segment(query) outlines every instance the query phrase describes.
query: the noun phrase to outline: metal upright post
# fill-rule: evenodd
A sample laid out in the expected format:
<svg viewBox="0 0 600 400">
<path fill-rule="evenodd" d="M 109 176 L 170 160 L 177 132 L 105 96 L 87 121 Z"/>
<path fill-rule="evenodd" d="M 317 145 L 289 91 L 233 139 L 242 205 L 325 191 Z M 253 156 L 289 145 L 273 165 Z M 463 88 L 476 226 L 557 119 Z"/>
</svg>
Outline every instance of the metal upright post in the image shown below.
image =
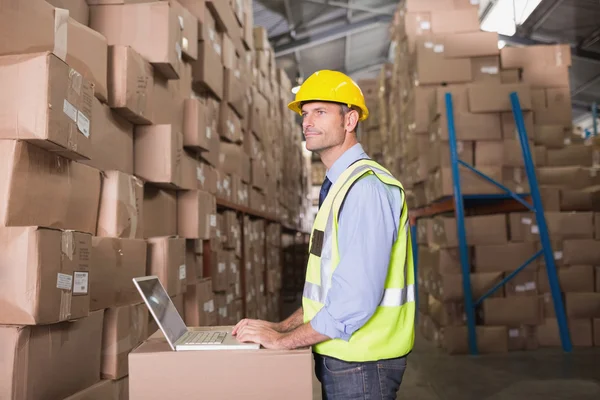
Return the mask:
<svg viewBox="0 0 600 400">
<path fill-rule="evenodd" d="M 513 114 L 516 124 L 519 138 L 521 146 L 532 199 L 541 240 L 548 278 L 552 296 L 561 339 L 562 346 L 564 351 L 570 352 L 572 348 L 565 312 L 552 249 L 546 222 L 540 193 L 536 174 L 534 168 L 531 152 L 529 145 L 521 107 L 517 93 L 513 92 L 510 96 Z"/>
<path fill-rule="evenodd" d="M 478 354 L 476 336 L 475 315 L 470 278 L 470 262 L 468 254 L 464 215 L 464 206 L 460 180 L 459 163 L 456 141 L 456 134 L 454 121 L 452 97 L 451 93 L 446 93 L 445 98 L 451 158 L 454 193 L 455 212 L 461 265 L 463 278 L 463 286 L 465 309 L 467 318 L 468 336 L 469 352 L 474 355 Z"/>
</svg>

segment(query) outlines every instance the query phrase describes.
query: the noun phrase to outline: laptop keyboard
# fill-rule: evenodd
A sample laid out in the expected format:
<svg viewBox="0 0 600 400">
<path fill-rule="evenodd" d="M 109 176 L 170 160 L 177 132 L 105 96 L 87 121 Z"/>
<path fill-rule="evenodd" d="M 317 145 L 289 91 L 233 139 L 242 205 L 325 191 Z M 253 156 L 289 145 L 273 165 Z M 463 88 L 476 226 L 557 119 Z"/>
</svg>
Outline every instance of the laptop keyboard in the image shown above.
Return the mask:
<svg viewBox="0 0 600 400">
<path fill-rule="evenodd" d="M 221 344 L 225 339 L 227 334 L 224 332 L 218 332 L 200 331 L 198 332 L 190 332 L 184 340 L 184 344 Z"/>
</svg>

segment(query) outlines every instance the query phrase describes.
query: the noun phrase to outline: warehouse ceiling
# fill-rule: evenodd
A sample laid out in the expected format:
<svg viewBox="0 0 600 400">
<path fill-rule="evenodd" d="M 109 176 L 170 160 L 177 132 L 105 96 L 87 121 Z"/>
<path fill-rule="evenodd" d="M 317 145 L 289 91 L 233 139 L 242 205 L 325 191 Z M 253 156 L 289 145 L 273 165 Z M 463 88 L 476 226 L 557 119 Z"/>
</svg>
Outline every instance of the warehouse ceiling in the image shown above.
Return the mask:
<svg viewBox="0 0 600 400">
<path fill-rule="evenodd" d="M 304 79 L 318 69 L 335 69 L 344 71 L 356 79 L 376 77 L 383 63 L 388 60 L 390 41 L 388 28 L 399 0 L 254 0 L 254 24 L 266 27 L 270 40 L 275 50 L 278 63 L 294 81 L 297 77 Z M 509 45 L 527 45 L 541 43 L 569 43 L 573 52 L 573 65 L 571 69 L 571 86 L 575 121 L 589 120 L 589 111 L 593 102 L 600 102 L 600 0 L 542 0 L 534 11 L 513 36 L 501 38 Z M 481 0 L 481 13 L 482 19 L 496 2 L 506 0 Z"/>
</svg>

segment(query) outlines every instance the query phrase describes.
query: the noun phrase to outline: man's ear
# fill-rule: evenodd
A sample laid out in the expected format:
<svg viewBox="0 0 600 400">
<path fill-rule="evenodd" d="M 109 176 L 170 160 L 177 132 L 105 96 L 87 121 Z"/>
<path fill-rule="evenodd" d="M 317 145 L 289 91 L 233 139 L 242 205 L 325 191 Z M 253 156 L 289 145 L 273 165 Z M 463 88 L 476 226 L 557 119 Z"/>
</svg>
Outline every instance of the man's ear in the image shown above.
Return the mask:
<svg viewBox="0 0 600 400">
<path fill-rule="evenodd" d="M 359 115 L 358 111 L 354 110 L 351 110 L 346 114 L 345 119 L 345 130 L 348 132 L 355 132 L 359 119 Z"/>
</svg>

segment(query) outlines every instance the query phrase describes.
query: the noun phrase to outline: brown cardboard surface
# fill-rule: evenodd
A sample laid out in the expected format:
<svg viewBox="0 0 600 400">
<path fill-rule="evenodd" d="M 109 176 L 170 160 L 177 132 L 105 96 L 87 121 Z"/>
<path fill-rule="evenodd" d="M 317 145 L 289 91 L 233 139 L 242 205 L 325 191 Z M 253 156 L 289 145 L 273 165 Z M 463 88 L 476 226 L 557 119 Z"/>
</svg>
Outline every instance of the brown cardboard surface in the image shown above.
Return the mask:
<svg viewBox="0 0 600 400">
<path fill-rule="evenodd" d="M 477 32 L 479 31 L 479 23 L 478 10 L 475 8 L 443 11 L 435 11 L 431 13 L 431 29 L 434 34 L 443 33 Z"/>
<path fill-rule="evenodd" d="M 502 69 L 500 72 L 501 83 L 508 84 L 513 84 L 520 83 L 521 81 L 520 74 L 520 70 L 518 69 Z"/>
<path fill-rule="evenodd" d="M 143 212 L 144 186 L 142 182 L 134 176 L 125 174 L 118 171 L 109 171 L 103 174 L 102 188 L 96 235 L 99 236 L 135 239 L 144 239 L 143 224 L 144 219 Z"/>
<path fill-rule="evenodd" d="M 222 142 L 220 146 L 221 151 L 219 157 L 220 162 L 219 165 L 219 170 L 227 174 L 234 174 L 238 176 L 246 183 L 250 183 L 251 179 L 251 174 L 250 157 L 246 154 L 241 146 L 231 143 Z"/>
<path fill-rule="evenodd" d="M 93 168 L 71 161 L 25 142 L 6 140 L 0 140 L 0 159 L 4 161 L 0 168 L 0 225 L 9 226 L 43 226 L 92 233 L 96 231 L 96 225 L 100 195 L 100 173 Z"/>
<path fill-rule="evenodd" d="M 199 151 L 203 150 L 207 151 L 211 149 L 211 142 L 217 140 L 218 142 L 218 135 L 212 135 L 212 129 L 207 123 L 207 107 L 199 98 L 185 99 L 185 105 L 183 129 L 184 146 Z"/>
<path fill-rule="evenodd" d="M 568 88 L 570 84 L 569 77 L 569 67 L 565 66 L 559 67 L 547 67 L 531 66 L 523 69 L 522 80 L 523 82 L 529 84 L 533 88 L 541 88 L 545 89 L 550 88 Z"/>
<path fill-rule="evenodd" d="M 475 57 L 471 58 L 472 69 L 473 77 L 473 82 L 480 82 L 501 84 L 502 82 L 500 74 L 500 63 L 499 56 L 487 56 L 483 57 Z"/>
<path fill-rule="evenodd" d="M 222 65 L 221 46 L 215 42 L 210 40 L 198 42 L 198 59 L 192 63 L 194 89 L 198 91 L 203 91 L 208 90 L 219 99 L 223 98 L 224 86 L 223 88 L 224 78 Z"/>
<path fill-rule="evenodd" d="M 139 54 L 129 46 L 116 45 L 108 48 L 108 105 L 130 122 L 138 124 L 147 124 L 153 121 L 152 97 L 154 90 L 154 76 L 151 65 Z"/>
<path fill-rule="evenodd" d="M 485 324 L 490 326 L 499 325 L 511 326 L 530 325 L 537 325 L 542 321 L 543 317 L 542 308 L 537 296 L 516 296 L 504 298 L 489 298 L 483 301 L 483 319 Z"/>
<path fill-rule="evenodd" d="M 592 333 L 592 324 L 590 319 L 569 319 L 568 324 L 572 345 L 575 347 L 591 347 L 593 342 Z M 557 320 L 554 318 L 546 318 L 537 328 L 537 338 L 541 347 L 557 347 L 561 346 L 561 342 L 560 337 Z"/>
<path fill-rule="evenodd" d="M 498 34 L 494 32 L 480 32 L 474 31 L 474 32 L 450 34 L 444 36 L 444 57 L 453 58 L 479 57 L 492 56 L 498 56 L 500 52 L 498 48 Z"/>
<path fill-rule="evenodd" d="M 267 172 L 264 166 L 260 161 L 252 160 L 251 163 L 251 180 L 252 186 L 262 191 L 265 191 L 267 187 Z"/>
<path fill-rule="evenodd" d="M 593 340 L 594 346 L 599 347 L 600 347 L 600 319 L 594 319 L 593 322 Z"/>
<path fill-rule="evenodd" d="M 464 309 L 464 305 L 460 303 L 443 303 L 430 294 L 428 300 L 428 305 L 429 313 L 433 320 L 436 324 L 443 327 L 448 326 L 462 326 L 466 320 L 466 315 Z"/>
<path fill-rule="evenodd" d="M 423 85 L 449 83 L 464 83 L 472 81 L 473 76 L 471 67 L 471 63 L 469 59 L 445 59 L 441 51 L 436 52 L 437 49 L 443 48 L 443 44 L 433 45 L 431 41 L 419 38 L 417 41 L 416 76 L 419 85 Z"/>
<path fill-rule="evenodd" d="M 89 81 L 70 69 L 68 65 L 50 53 L 37 53 L 37 54 L 6 56 L 0 57 L 0 85 L 3 89 L 0 95 L 0 139 L 14 139 L 25 140 L 56 153 L 75 160 L 88 159 L 92 156 L 92 137 L 94 133 L 91 127 L 93 90 Z"/>
<path fill-rule="evenodd" d="M 518 140 L 518 133 L 515 121 L 512 112 L 501 113 L 502 134 L 504 139 L 514 139 Z M 534 113 L 530 111 L 524 111 L 523 116 L 526 130 L 529 138 L 535 137 L 534 136 L 535 129 L 534 124 Z"/>
<path fill-rule="evenodd" d="M 506 297 L 523 296 L 537 296 L 539 291 L 538 288 L 538 267 L 536 263 L 527 267 L 506 283 L 505 290 Z M 507 271 L 504 275 L 506 277 L 511 273 Z"/>
<path fill-rule="evenodd" d="M 197 43 L 199 39 L 198 26 L 199 28 L 199 22 L 196 16 L 189 10 L 187 5 L 177 1 L 169 2 L 179 20 L 181 31 L 181 52 L 188 60 L 196 60 L 198 56 L 198 52 Z"/>
<path fill-rule="evenodd" d="M 570 239 L 563 242 L 563 262 L 567 265 L 600 265 L 600 241 L 592 239 Z"/>
<path fill-rule="evenodd" d="M 108 97 L 107 84 L 108 52 L 107 40 L 103 35 L 76 21 L 72 18 L 69 18 L 67 24 L 67 43 L 68 49 L 65 62 L 73 69 L 82 74 L 84 78 L 90 81 L 93 85 L 94 96 L 106 103 Z"/>
<path fill-rule="evenodd" d="M 508 350 L 508 341 L 507 328 L 503 326 L 492 327 L 490 326 L 477 326 L 476 331 L 478 351 L 483 354 L 492 353 L 506 353 Z M 468 347 L 468 333 L 466 327 L 445 327 L 443 330 L 443 346 L 449 354 L 466 354 L 469 352 Z"/>
<path fill-rule="evenodd" d="M 93 99 L 92 112 L 93 112 L 92 127 L 92 132 L 98 132 L 91 137 L 92 146 L 90 154 L 90 160 L 82 160 L 81 163 L 91 166 L 102 171 L 116 170 L 129 174 L 133 174 L 134 168 L 134 154 L 133 125 L 122 117 L 113 112 L 109 107 L 101 103 L 98 99 Z"/>
<path fill-rule="evenodd" d="M 479 141 L 475 143 L 475 167 L 488 166 L 499 166 L 520 167 L 524 167 L 524 162 L 521 150 L 520 141 L 509 139 L 501 141 Z M 529 143 L 532 148 L 534 143 Z M 534 157 L 534 162 L 538 161 Z"/>
<path fill-rule="evenodd" d="M 575 165 L 587 167 L 592 167 L 593 161 L 593 147 L 580 144 L 571 144 L 561 149 L 548 150 L 548 165 L 556 167 L 565 166 L 571 166 Z"/>
<path fill-rule="evenodd" d="M 533 326 L 522 326 L 518 327 L 508 327 L 508 351 L 531 350 L 535 350 L 539 348 L 539 346 L 536 335 L 536 328 Z"/>
<path fill-rule="evenodd" d="M 212 326 L 216 325 L 217 319 L 211 278 L 198 279 L 194 284 L 188 285 L 187 290 L 184 297 L 185 321 L 188 326 Z"/>
<path fill-rule="evenodd" d="M 431 240 L 433 233 L 432 228 L 433 230 L 433 219 L 429 217 L 425 218 L 417 219 L 417 241 L 419 245 L 428 245 L 432 242 Z"/>
<path fill-rule="evenodd" d="M 182 33 L 179 19 L 174 8 L 170 6 L 170 2 L 160 2 L 120 5 L 103 5 L 90 7 L 90 27 L 105 36 L 109 45 L 129 45 L 155 67 L 165 77 L 169 79 L 178 79 L 181 71 Z"/>
<path fill-rule="evenodd" d="M 143 222 L 144 228 L 144 235 L 146 238 L 163 236 L 172 236 L 177 234 L 177 201 L 176 192 L 164 190 L 150 185 L 144 185 L 144 202 L 143 206 L 144 212 L 144 218 Z"/>
<path fill-rule="evenodd" d="M 242 131 L 242 123 L 240 118 L 228 103 L 222 101 L 221 105 L 219 117 L 219 133 L 221 136 L 221 138 L 229 142 L 238 143 L 242 140 L 243 136 Z"/>
<path fill-rule="evenodd" d="M 434 141 L 429 143 L 428 160 L 427 164 L 430 172 L 432 172 L 442 167 L 447 168 L 451 166 L 450 146 L 449 142 Z M 474 143 L 470 141 L 457 141 L 456 144 L 457 152 L 459 159 L 471 165 L 474 165 Z"/>
<path fill-rule="evenodd" d="M 562 291 L 572 293 L 589 293 L 594 292 L 594 267 L 590 265 L 579 265 L 577 266 L 572 266 L 562 267 L 557 270 L 560 286 Z M 541 293 L 550 293 L 550 288 L 548 280 L 547 269 L 544 267 L 540 269 L 538 277 L 538 286 Z"/>
<path fill-rule="evenodd" d="M 89 8 L 88 4 L 86 0 L 49 0 L 48 3 L 55 7 L 69 10 L 69 16 L 81 24 L 88 26 L 89 22 Z"/>
<path fill-rule="evenodd" d="M 34 1 L 32 2 L 19 2 L 18 7 L 3 7 L 3 11 L 0 15 L 0 24 L 6 31 L 0 50 L 0 54 L 18 54 L 33 53 L 47 51 L 52 51 L 56 45 L 60 57 L 64 60 L 66 49 L 66 44 L 63 36 L 55 35 L 55 22 L 54 7 L 48 3 L 41 1 Z"/>
<path fill-rule="evenodd" d="M 134 165 L 135 175 L 158 186 L 169 188 L 179 188 L 181 184 L 181 156 L 183 152 L 183 136 L 181 132 L 175 131 L 173 125 L 160 125 L 144 126 L 138 125 L 135 129 L 134 143 L 135 161 Z M 162 157 L 158 158 L 158 154 L 162 154 Z"/>
<path fill-rule="evenodd" d="M 224 96 L 223 101 L 227 102 L 237 114 L 240 118 L 245 118 L 248 107 L 248 102 L 246 93 L 247 83 L 244 81 L 239 69 L 234 70 L 225 68 L 224 71 Z"/>
<path fill-rule="evenodd" d="M 582 190 L 561 189 L 556 187 L 540 187 L 545 210 L 550 211 L 579 211 L 600 210 L 600 186 L 592 186 Z M 597 217 L 593 218 L 597 221 Z"/>
<path fill-rule="evenodd" d="M 220 142 L 220 138 L 218 125 L 219 123 L 220 102 L 209 96 L 201 98 L 206 106 L 206 130 L 205 134 L 208 140 L 209 150 L 201 152 L 201 158 L 214 167 L 219 167 Z"/>
<path fill-rule="evenodd" d="M 207 164 L 200 162 L 197 166 L 196 171 L 196 175 L 198 182 L 198 189 L 203 190 L 212 194 L 215 195 L 217 194 L 217 174 L 215 168 Z"/>
<path fill-rule="evenodd" d="M 105 311 L 104 321 L 102 347 L 102 365 L 101 370 L 102 378 L 106 378 L 115 380 L 127 376 L 128 372 L 128 356 L 130 352 L 144 341 L 148 336 L 148 310 L 145 304 L 141 304 L 112 308 Z"/>
<path fill-rule="evenodd" d="M 545 89 L 546 97 L 547 107 L 551 109 L 564 108 L 568 108 L 571 103 L 571 93 L 569 87 L 552 88 Z"/>
<path fill-rule="evenodd" d="M 469 95 L 469 111 L 476 113 L 501 112 L 512 111 L 509 94 L 515 91 L 518 95 L 521 107 L 523 111 L 531 110 L 532 105 L 531 100 L 531 93 L 529 85 L 523 84 L 505 84 L 483 83 L 477 83 L 475 84 L 470 84 L 468 89 Z"/>
<path fill-rule="evenodd" d="M 0 385 L 3 389 L 3 396 L 15 399 L 29 398 L 34 399 L 48 398 L 62 399 L 76 393 L 93 385 L 100 380 L 102 330 L 104 311 L 90 313 L 90 316 L 73 322 L 63 322 L 59 324 L 27 327 L 17 326 L 0 326 L 0 352 L 3 356 L 3 368 L 0 377 Z"/>
<path fill-rule="evenodd" d="M 179 191 L 177 194 L 177 227 L 178 235 L 183 238 L 207 240 L 211 238 L 215 237 L 217 225 L 216 212 L 216 201 L 215 196 L 207 192 L 199 190 L 190 190 L 188 191 Z"/>
<path fill-rule="evenodd" d="M 495 245 L 483 245 L 475 246 L 475 250 L 473 263 L 475 272 L 512 272 L 535 254 L 536 250 L 534 243 L 514 243 L 513 242 Z M 528 268 L 537 269 L 537 261 L 534 261 Z"/>
<path fill-rule="evenodd" d="M 181 165 L 182 176 L 181 183 L 181 188 L 185 190 L 194 190 L 198 189 L 199 182 L 197 176 L 197 167 L 200 162 L 197 158 L 197 156 L 188 150 L 184 150 L 182 154 Z"/>
<path fill-rule="evenodd" d="M 90 299 L 88 290 L 89 284 L 91 235 L 70 231 L 63 231 L 33 227 L 0 228 L 0 265 L 4 271 L 0 287 L 0 302 L 3 306 L 0 310 L 0 324 L 47 324 L 88 316 Z M 74 279 L 78 285 L 73 284 Z"/>
<path fill-rule="evenodd" d="M 439 276 L 439 281 L 434 291 L 436 292 L 434 295 L 444 302 L 460 302 L 464 300 L 464 296 L 462 275 L 458 274 L 443 274 Z M 498 283 L 502 280 L 502 273 L 477 273 L 470 275 L 472 295 L 475 300 L 484 295 Z M 492 297 L 497 296 L 502 296 L 503 292 L 502 287 L 492 294 Z"/>
<path fill-rule="evenodd" d="M 487 245 L 506 244 L 507 240 L 506 217 L 500 213 L 499 215 L 479 216 L 471 216 L 465 218 L 467 241 L 470 245 Z M 448 217 L 435 217 L 434 220 L 433 232 L 435 244 L 445 248 L 452 247 L 457 247 L 458 243 L 457 238 L 456 219 Z"/>
<path fill-rule="evenodd" d="M 455 84 L 436 88 L 436 96 L 433 98 L 430 111 L 430 122 L 437 118 L 438 115 L 443 117 L 446 113 L 446 106 L 445 97 L 446 93 L 450 93 L 452 95 L 454 110 L 456 114 L 461 113 L 468 113 L 469 109 L 468 94 L 468 84 Z"/>
<path fill-rule="evenodd" d="M 121 400 L 117 393 L 115 382 L 108 380 L 102 380 L 96 384 L 73 395 L 64 400 Z"/>
<path fill-rule="evenodd" d="M 565 145 L 566 133 L 564 127 L 560 125 L 537 125 L 533 131 L 534 133 L 533 137 L 535 144 L 544 146 L 550 149 L 562 149 Z"/>
<path fill-rule="evenodd" d="M 568 167 L 543 167 L 536 170 L 539 185 L 556 186 L 571 189 L 582 189 L 600 184 L 600 176 L 594 169 L 574 166 Z"/>
<path fill-rule="evenodd" d="M 451 167 L 445 167 L 440 169 L 430 176 L 428 182 L 431 186 L 431 198 L 427 200 L 431 202 L 446 196 L 451 196 L 453 193 Z M 473 173 L 466 173 L 470 171 L 463 171 L 460 177 L 463 194 L 491 194 L 502 193 L 501 189 L 494 185 L 488 181 Z M 501 167 L 488 166 L 479 168 L 480 171 L 498 182 L 503 180 L 503 171 Z"/>
<path fill-rule="evenodd" d="M 147 275 L 155 275 L 157 276 L 167 292 L 171 297 L 179 295 L 185 292 L 186 286 L 186 267 L 185 265 L 186 251 L 185 239 L 166 237 L 160 238 L 152 238 L 147 240 L 148 244 L 147 261 Z"/>
<path fill-rule="evenodd" d="M 140 301 L 139 294 L 131 282 L 133 278 L 145 275 L 147 262 L 147 245 L 144 240 L 92 237 L 91 259 L 90 296 L 90 310 L 100 310 L 111 307 L 134 304 Z"/>
<path fill-rule="evenodd" d="M 594 234 L 593 221 L 593 212 L 546 212 L 545 215 L 549 234 L 553 240 L 576 239 L 592 239 Z M 536 225 L 532 225 L 532 233 L 539 236 L 539 229 Z"/>
<path fill-rule="evenodd" d="M 559 45 L 541 45 L 521 47 L 506 47 L 501 50 L 502 68 L 526 68 L 534 66 L 537 67 L 558 67 L 571 66 L 571 50 L 568 45 L 561 44 Z"/>
<path fill-rule="evenodd" d="M 289 398 L 292 392 L 294 399 L 312 399 L 312 355 L 309 349 L 289 351 L 271 350 L 236 350 L 224 352 L 173 352 L 166 341 L 157 334 L 149 339 L 133 352 L 130 357 L 130 394 L 132 398 L 157 399 L 167 397 L 184 398 L 196 395 L 200 391 L 208 398 L 243 398 L 248 400 L 263 399 L 267 392 L 275 398 Z M 236 375 L 237 385 L 221 385 L 221 381 L 232 374 Z M 199 374 L 204 378 L 198 381 Z"/>
<path fill-rule="evenodd" d="M 496 113 L 478 114 L 474 114 L 466 112 L 455 112 L 454 116 L 456 133 L 457 140 L 500 140 L 502 137 L 502 128 L 500 115 Z M 440 118 L 436 136 L 441 140 L 448 141 L 449 137 L 447 120 L 445 114 L 442 114 Z"/>
</svg>

